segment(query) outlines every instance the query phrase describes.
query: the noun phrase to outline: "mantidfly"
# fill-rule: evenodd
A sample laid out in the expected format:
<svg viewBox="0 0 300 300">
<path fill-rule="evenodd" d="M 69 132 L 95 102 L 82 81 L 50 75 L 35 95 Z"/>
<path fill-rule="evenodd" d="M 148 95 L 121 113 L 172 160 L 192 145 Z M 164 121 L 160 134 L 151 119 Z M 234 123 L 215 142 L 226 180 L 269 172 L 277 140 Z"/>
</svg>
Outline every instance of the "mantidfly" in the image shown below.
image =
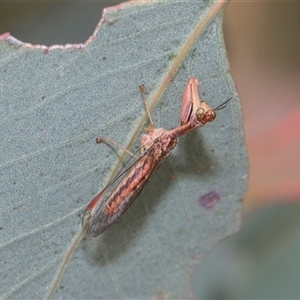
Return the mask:
<svg viewBox="0 0 300 300">
<path fill-rule="evenodd" d="M 137 197 L 145 185 L 177 144 L 177 137 L 178 137 L 194 129 L 214 120 L 216 116 L 216 111 L 225 108 L 227 103 L 231 98 L 212 110 L 204 101 L 200 100 L 198 90 L 198 80 L 192 77 L 188 81 L 184 91 L 180 114 L 180 125 L 174 129 L 168 130 L 161 128 L 155 128 L 146 100 L 144 85 L 140 86 L 142 97 L 150 122 L 150 126 L 145 129 L 146 134 L 141 135 L 141 155 L 138 157 L 132 154 L 135 158 L 134 162 L 121 171 L 89 204 L 86 209 L 83 218 L 83 233 L 87 236 L 96 236 L 102 233 L 113 224 L 116 220 L 120 218 L 131 205 Z M 109 142 L 119 146 L 118 144 L 108 139 L 98 138 L 96 142 Z M 124 149 L 120 146 L 125 152 L 131 153 L 126 149 Z"/>
</svg>

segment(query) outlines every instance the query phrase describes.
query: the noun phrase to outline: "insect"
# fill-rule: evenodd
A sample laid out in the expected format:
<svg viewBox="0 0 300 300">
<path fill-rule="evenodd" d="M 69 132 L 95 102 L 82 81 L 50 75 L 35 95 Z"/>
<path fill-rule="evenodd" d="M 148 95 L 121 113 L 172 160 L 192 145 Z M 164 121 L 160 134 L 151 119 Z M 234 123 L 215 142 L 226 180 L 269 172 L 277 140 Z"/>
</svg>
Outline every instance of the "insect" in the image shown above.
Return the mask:
<svg viewBox="0 0 300 300">
<path fill-rule="evenodd" d="M 88 205 L 85 211 L 82 222 L 83 232 L 86 236 L 96 236 L 102 233 L 124 214 L 134 201 L 151 177 L 165 160 L 177 143 L 177 138 L 182 135 L 194 129 L 214 120 L 216 116 L 216 111 L 225 108 L 227 103 L 231 98 L 212 110 L 204 101 L 200 100 L 198 89 L 198 80 L 190 77 L 185 88 L 182 100 L 180 115 L 180 125 L 170 130 L 166 130 L 162 128 L 155 128 L 146 100 L 144 85 L 140 86 L 142 97 L 150 122 L 150 126 L 145 129 L 146 133 L 141 136 L 141 154 L 138 158 L 133 154 L 135 160 L 118 174 Z M 108 141 L 117 144 L 109 140 L 98 138 L 96 142 Z M 125 149 L 126 152 L 130 152 Z"/>
</svg>

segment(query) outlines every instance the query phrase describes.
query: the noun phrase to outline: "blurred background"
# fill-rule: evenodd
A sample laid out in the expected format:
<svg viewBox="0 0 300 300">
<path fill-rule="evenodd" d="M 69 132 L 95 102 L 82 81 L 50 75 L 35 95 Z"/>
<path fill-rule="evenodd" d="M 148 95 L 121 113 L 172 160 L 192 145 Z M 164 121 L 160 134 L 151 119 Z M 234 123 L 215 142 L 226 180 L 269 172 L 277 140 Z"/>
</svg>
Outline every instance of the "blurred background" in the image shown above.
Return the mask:
<svg viewBox="0 0 300 300">
<path fill-rule="evenodd" d="M 265 299 L 300 299 L 300 153 L 300 2 L 276 1 L 262 2 L 239 1 L 230 3 L 226 8 L 224 20 L 224 35 L 232 73 L 241 99 L 244 116 L 244 126 L 249 154 L 250 167 L 249 188 L 244 200 L 243 223 L 240 233 L 219 244 L 203 261 L 196 269 L 193 279 L 193 290 L 195 298 L 218 299 L 240 298 Z M 8 32 L 19 40 L 30 43 L 47 45 L 85 42 L 91 34 L 99 21 L 102 8 L 120 3 L 116 1 L 77 2 L 0 2 L 0 34 Z"/>
</svg>

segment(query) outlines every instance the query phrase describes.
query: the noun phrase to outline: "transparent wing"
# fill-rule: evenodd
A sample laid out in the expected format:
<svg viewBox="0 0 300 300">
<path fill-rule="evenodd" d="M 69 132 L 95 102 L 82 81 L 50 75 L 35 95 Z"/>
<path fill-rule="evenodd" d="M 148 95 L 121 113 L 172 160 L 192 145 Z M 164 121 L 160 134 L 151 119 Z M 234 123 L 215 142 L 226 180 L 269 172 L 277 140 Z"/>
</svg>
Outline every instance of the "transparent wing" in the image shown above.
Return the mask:
<svg viewBox="0 0 300 300">
<path fill-rule="evenodd" d="M 155 142 L 147 151 L 134 161 L 130 160 L 131 162 L 127 167 L 123 168 L 119 174 L 90 202 L 85 211 L 83 218 L 83 231 L 86 236 L 96 236 L 100 234 L 113 224 L 130 206 L 134 201 L 148 181 L 165 159 L 167 157 L 163 157 L 156 159 L 154 154 Z"/>
</svg>

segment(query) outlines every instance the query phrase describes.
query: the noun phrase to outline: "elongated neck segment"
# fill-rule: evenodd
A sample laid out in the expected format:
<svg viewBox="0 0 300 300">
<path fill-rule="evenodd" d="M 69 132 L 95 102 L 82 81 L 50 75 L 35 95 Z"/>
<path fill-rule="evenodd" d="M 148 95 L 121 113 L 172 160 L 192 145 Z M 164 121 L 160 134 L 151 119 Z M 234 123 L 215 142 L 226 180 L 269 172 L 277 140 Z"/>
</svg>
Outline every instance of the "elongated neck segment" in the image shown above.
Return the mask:
<svg viewBox="0 0 300 300">
<path fill-rule="evenodd" d="M 195 128 L 199 127 L 204 125 L 206 123 L 199 122 L 198 120 L 194 119 L 189 122 L 183 125 L 177 127 L 168 131 L 169 135 L 174 137 L 178 137 L 185 134 L 186 133 L 194 129 Z"/>
</svg>

